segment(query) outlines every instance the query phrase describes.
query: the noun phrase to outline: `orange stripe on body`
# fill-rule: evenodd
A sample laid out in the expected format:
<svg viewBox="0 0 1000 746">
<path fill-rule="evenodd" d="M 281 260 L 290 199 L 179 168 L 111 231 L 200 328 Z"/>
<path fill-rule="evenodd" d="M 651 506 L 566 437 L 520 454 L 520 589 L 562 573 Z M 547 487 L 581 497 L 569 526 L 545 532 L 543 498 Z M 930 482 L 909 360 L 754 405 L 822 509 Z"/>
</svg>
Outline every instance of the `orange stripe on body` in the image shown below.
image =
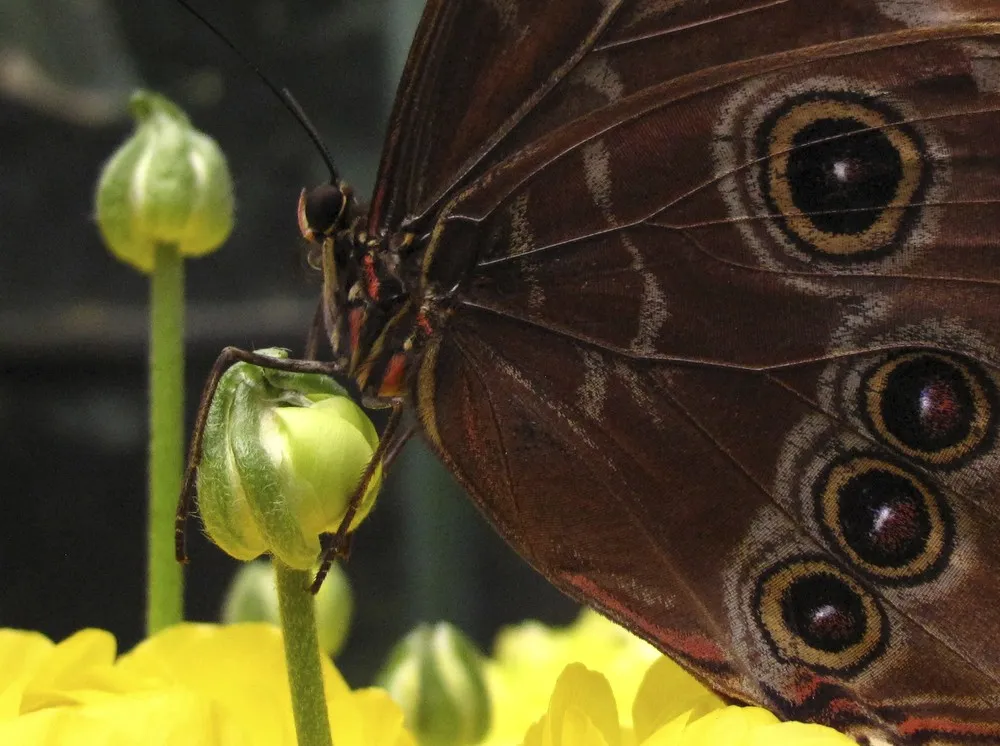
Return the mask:
<svg viewBox="0 0 1000 746">
<path fill-rule="evenodd" d="M 400 394 L 404 382 L 407 365 L 407 355 L 404 353 L 395 353 L 391 358 L 387 366 L 379 388 L 378 395 L 381 397 L 394 397 Z"/>
<path fill-rule="evenodd" d="M 373 255 L 369 253 L 365 255 L 363 262 L 363 268 L 368 296 L 374 301 L 378 301 L 380 290 L 380 282 L 375 271 Z"/>
</svg>

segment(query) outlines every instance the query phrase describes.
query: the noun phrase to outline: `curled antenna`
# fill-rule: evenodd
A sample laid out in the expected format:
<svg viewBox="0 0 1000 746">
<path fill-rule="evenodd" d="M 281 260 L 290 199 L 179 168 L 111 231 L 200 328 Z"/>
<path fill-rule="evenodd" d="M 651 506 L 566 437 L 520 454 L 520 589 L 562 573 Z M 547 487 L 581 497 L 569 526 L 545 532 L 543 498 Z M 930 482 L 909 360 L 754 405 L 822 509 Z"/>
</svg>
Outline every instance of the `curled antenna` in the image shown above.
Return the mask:
<svg viewBox="0 0 1000 746">
<path fill-rule="evenodd" d="M 255 63 L 251 60 L 216 26 L 186 0 L 174 0 L 196 18 L 234 53 L 277 97 L 302 127 L 321 155 L 330 173 L 330 184 L 340 185 L 340 176 L 330 152 L 322 140 L 318 132 L 288 88 L 280 88 L 265 75 Z"/>
</svg>

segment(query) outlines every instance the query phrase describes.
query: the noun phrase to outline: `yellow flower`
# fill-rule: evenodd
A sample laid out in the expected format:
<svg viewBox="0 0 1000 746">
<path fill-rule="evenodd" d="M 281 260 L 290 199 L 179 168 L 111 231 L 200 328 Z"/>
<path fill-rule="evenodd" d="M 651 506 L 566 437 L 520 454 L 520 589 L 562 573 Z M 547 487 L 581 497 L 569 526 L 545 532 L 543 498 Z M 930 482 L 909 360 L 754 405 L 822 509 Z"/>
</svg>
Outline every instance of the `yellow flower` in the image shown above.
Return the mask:
<svg viewBox="0 0 1000 746">
<path fill-rule="evenodd" d="M 539 721 L 529 728 L 523 742 L 525 746 L 855 746 L 853 739 L 832 729 L 818 725 L 778 721 L 774 715 L 760 708 L 731 706 L 717 709 L 695 719 L 688 711 L 648 733 L 621 727 L 614 695 L 606 678 L 578 663 L 567 667 L 557 681 L 547 711 Z M 667 693 L 648 676 L 636 700 L 663 699 Z"/>
<path fill-rule="evenodd" d="M 827 727 L 800 723 L 782 723 L 762 708 L 725 706 L 723 701 L 675 663 L 622 628 L 590 611 L 584 611 L 574 625 L 560 631 L 532 621 L 503 631 L 497 640 L 494 660 L 487 663 L 488 680 L 494 704 L 494 725 L 484 745 L 495 746 L 522 744 L 526 746 L 854 746 L 854 740 Z"/>
<path fill-rule="evenodd" d="M 296 743 L 280 631 L 268 624 L 243 624 L 224 627 L 204 624 L 186 624 L 167 629 L 117 659 L 114 636 L 102 630 L 83 630 L 57 645 L 37 633 L 0 629 L 0 744 L 16 744 L 131 746 L 135 744 L 199 746 L 292 746 Z M 338 746 L 415 746 L 412 738 L 403 727 L 401 713 L 384 692 L 372 689 L 351 692 L 329 660 L 323 659 L 325 688 L 332 729 Z"/>
<path fill-rule="evenodd" d="M 487 662 L 487 679 L 493 704 L 492 728 L 484 742 L 485 746 L 501 746 L 520 743 L 526 730 L 548 707 L 556 680 L 569 664 L 578 662 L 604 675 L 615 701 L 632 704 L 647 672 L 655 673 L 660 691 L 670 693 L 666 706 L 662 696 L 636 713 L 638 718 L 658 725 L 691 709 L 699 714 L 724 705 L 722 701 L 682 669 L 663 657 L 655 648 L 593 611 L 584 610 L 575 623 L 565 629 L 552 629 L 538 622 L 530 621 L 502 631 L 496 640 L 493 660 Z M 626 712 L 623 721 L 624 728 L 632 728 L 632 713 Z"/>
</svg>

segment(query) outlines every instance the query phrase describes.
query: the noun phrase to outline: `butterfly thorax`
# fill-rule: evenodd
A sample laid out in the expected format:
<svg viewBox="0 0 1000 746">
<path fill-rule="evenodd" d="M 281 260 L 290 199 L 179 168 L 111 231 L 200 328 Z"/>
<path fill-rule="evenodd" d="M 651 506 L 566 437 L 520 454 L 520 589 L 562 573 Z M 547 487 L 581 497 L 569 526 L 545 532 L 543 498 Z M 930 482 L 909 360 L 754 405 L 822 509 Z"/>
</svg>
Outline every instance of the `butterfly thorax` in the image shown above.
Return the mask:
<svg viewBox="0 0 1000 746">
<path fill-rule="evenodd" d="M 427 242 L 411 231 L 382 231 L 376 236 L 367 231 L 367 217 L 358 213 L 348 187 L 327 185 L 302 193 L 299 207 L 299 222 L 302 235 L 318 246 L 319 256 L 315 264 L 323 273 L 323 321 L 335 360 L 346 375 L 356 381 L 366 407 L 388 406 L 404 396 L 408 368 L 422 342 L 433 330 L 419 270 Z"/>
</svg>

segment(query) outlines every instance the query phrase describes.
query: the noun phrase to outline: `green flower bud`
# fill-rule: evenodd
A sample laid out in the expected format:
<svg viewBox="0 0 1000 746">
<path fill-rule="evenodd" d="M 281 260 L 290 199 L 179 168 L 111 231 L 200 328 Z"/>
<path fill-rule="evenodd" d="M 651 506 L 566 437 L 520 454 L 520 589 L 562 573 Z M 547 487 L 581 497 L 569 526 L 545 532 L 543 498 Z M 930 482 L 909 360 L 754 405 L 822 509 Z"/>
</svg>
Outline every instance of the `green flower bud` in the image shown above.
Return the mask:
<svg viewBox="0 0 1000 746">
<path fill-rule="evenodd" d="M 233 225 L 233 185 L 225 159 L 214 140 L 193 128 L 185 114 L 170 101 L 156 94 L 140 91 L 133 94 L 130 106 L 138 128 L 104 166 L 97 188 L 96 203 L 97 222 L 106 245 L 115 256 L 145 273 L 153 270 L 155 245 L 173 245 L 181 256 L 199 256 L 212 252 L 228 237 Z"/>
<path fill-rule="evenodd" d="M 293 569 L 310 570 L 320 553 L 319 534 L 337 531 L 361 476 L 379 444 L 377 432 L 365 414 L 330 377 L 318 374 L 300 374 L 260 368 L 246 363 L 236 363 L 223 374 L 209 409 L 197 482 L 199 511 L 210 539 L 233 557 L 246 561 L 268 552 Z M 381 480 L 379 467 L 349 528 L 355 529 L 372 508 Z M 288 358 L 284 350 L 267 349 L 256 352 L 278 358 Z"/>
<path fill-rule="evenodd" d="M 223 623 L 258 622 L 280 623 L 279 604 L 273 567 L 269 562 L 257 561 L 241 565 L 231 582 L 225 594 L 221 616 Z M 335 563 L 314 599 L 317 629 L 321 651 L 335 657 L 340 651 L 349 631 L 353 608 L 353 594 L 347 577 L 340 565 Z"/>
<path fill-rule="evenodd" d="M 472 642 L 450 624 L 440 623 L 434 626 L 421 625 L 416 628 L 394 648 L 377 679 L 377 685 L 385 688 L 405 713 L 407 725 L 423 746 L 462 746 L 479 742 L 486 735 L 490 722 L 490 702 L 483 671 L 482 657 Z"/>
</svg>

